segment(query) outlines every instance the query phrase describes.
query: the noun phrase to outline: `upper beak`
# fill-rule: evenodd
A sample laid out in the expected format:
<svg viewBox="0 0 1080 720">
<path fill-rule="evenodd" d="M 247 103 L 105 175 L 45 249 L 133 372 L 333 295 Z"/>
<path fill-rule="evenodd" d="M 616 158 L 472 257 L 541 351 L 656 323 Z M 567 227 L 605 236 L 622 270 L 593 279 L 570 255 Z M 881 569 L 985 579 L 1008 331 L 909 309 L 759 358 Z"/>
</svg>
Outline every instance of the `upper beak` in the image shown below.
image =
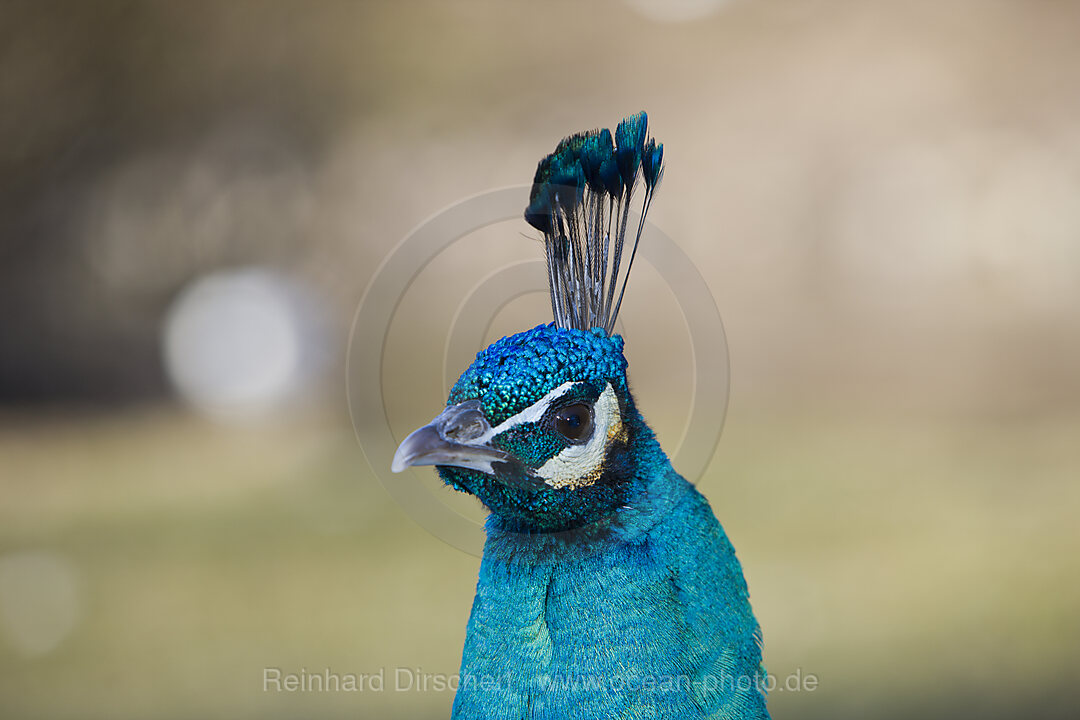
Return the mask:
<svg viewBox="0 0 1080 720">
<path fill-rule="evenodd" d="M 429 424 L 419 428 L 406 437 L 395 453 L 391 468 L 394 473 L 401 472 L 410 466 L 433 465 L 446 465 L 478 470 L 493 475 L 492 462 L 507 462 L 513 459 L 511 455 L 490 445 L 491 427 L 481 410 L 479 400 L 473 399 L 447 408 Z"/>
</svg>

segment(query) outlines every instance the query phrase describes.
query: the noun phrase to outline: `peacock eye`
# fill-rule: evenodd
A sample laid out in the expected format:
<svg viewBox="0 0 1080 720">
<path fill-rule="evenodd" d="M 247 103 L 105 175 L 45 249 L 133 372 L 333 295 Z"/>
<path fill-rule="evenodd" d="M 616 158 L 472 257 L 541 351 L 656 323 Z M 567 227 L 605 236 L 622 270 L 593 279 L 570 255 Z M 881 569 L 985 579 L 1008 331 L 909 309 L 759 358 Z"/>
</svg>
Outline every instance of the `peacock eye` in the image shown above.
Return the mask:
<svg viewBox="0 0 1080 720">
<path fill-rule="evenodd" d="M 579 442 L 587 440 L 592 435 L 593 423 L 592 407 L 584 404 L 578 403 L 561 408 L 554 413 L 554 427 L 559 433 L 572 442 Z"/>
</svg>

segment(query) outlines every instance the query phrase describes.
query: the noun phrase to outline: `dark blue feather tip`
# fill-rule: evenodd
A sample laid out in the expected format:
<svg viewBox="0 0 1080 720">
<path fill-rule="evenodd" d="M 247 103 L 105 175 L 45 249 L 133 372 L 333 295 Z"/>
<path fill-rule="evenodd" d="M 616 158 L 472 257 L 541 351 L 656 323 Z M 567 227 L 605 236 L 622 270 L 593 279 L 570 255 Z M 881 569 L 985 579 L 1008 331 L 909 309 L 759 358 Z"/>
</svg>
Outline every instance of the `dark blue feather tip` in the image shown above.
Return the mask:
<svg viewBox="0 0 1080 720">
<path fill-rule="evenodd" d="M 646 113 L 643 112 L 625 119 L 618 125 L 615 135 L 616 149 L 616 158 L 619 170 L 625 185 L 632 186 L 636 178 L 638 170 L 641 165 L 644 152 L 648 121 Z"/>
<path fill-rule="evenodd" d="M 649 138 L 642 157 L 642 165 L 643 179 L 647 188 L 651 190 L 658 184 L 662 176 L 663 147 L 663 143 L 657 143 L 653 138 Z"/>
<path fill-rule="evenodd" d="M 527 222 L 544 235 L 548 262 L 549 286 L 556 326 L 587 330 L 598 328 L 612 332 L 623 291 L 615 298 L 615 286 L 621 280 L 623 290 L 644 224 L 644 217 L 663 172 L 663 145 L 648 137 L 648 119 L 645 111 L 623 119 L 613 133 L 608 129 L 591 130 L 563 138 L 554 151 L 539 161 L 524 216 Z M 631 213 L 638 219 L 630 260 L 621 276 L 623 251 Z M 643 190 L 639 207 L 631 207 L 640 176 Z"/>
</svg>

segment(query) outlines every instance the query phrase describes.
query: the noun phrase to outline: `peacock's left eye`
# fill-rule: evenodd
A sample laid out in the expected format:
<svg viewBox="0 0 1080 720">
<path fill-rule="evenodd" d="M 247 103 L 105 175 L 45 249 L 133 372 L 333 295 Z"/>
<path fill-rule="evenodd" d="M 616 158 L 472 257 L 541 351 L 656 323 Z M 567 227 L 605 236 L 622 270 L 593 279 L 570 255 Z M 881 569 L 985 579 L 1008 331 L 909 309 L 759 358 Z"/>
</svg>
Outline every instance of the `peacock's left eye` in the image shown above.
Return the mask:
<svg viewBox="0 0 1080 720">
<path fill-rule="evenodd" d="M 586 440 L 591 436 L 593 427 L 593 417 L 592 408 L 586 404 L 577 403 L 561 408 L 554 413 L 554 426 L 556 431 L 572 442 L 581 442 Z"/>
</svg>

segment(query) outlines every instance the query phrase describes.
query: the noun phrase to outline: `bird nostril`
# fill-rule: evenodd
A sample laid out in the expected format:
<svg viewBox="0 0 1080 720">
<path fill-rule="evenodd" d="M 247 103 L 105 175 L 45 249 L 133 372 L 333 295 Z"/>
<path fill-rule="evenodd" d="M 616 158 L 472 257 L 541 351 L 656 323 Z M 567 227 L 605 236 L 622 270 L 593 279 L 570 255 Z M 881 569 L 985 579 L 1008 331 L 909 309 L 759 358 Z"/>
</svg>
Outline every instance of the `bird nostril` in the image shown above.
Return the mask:
<svg viewBox="0 0 1080 720">
<path fill-rule="evenodd" d="M 440 434 L 446 439 L 458 442 L 465 442 L 481 436 L 485 432 L 486 422 L 482 414 L 477 411 L 468 411 L 449 418 L 439 427 Z"/>
</svg>

